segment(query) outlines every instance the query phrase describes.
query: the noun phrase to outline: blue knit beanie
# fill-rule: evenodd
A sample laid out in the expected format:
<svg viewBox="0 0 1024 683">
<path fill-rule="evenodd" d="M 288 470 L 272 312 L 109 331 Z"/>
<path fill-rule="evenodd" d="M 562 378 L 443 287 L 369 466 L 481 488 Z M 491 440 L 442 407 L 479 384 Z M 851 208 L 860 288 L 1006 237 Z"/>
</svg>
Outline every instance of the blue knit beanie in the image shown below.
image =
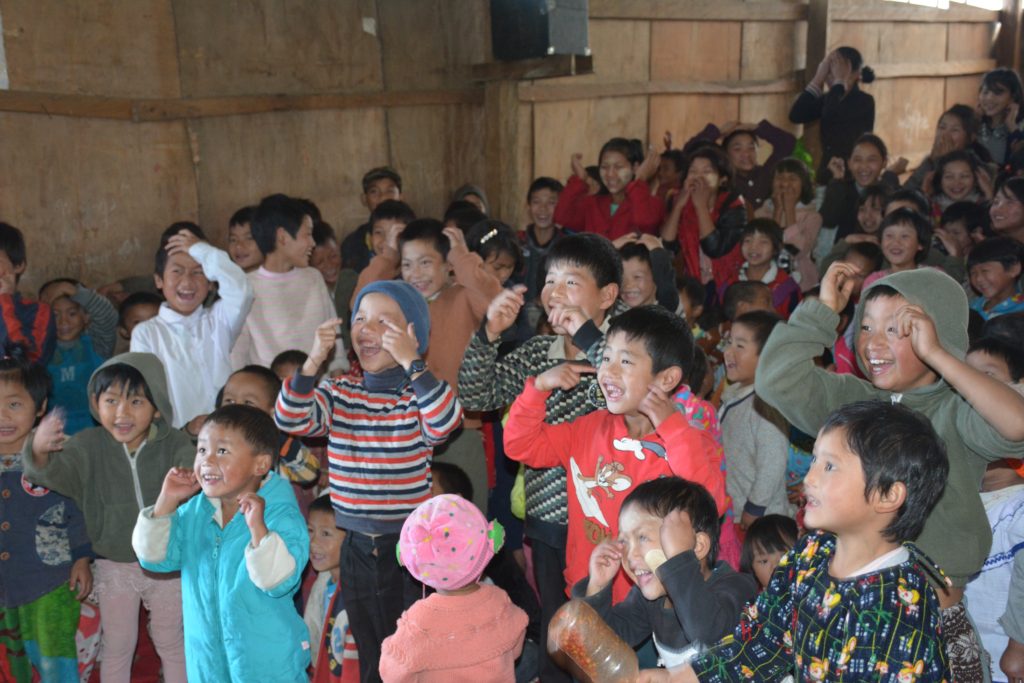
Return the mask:
<svg viewBox="0 0 1024 683">
<path fill-rule="evenodd" d="M 430 330 L 430 322 L 428 305 L 422 295 L 412 286 L 402 280 L 383 280 L 370 283 L 360 290 L 357 296 L 352 309 L 352 321 L 353 323 L 363 297 L 370 293 L 382 293 L 397 302 L 407 322 L 414 324 L 414 330 L 418 344 L 418 352 L 421 356 L 425 353 L 428 346 Z"/>
</svg>

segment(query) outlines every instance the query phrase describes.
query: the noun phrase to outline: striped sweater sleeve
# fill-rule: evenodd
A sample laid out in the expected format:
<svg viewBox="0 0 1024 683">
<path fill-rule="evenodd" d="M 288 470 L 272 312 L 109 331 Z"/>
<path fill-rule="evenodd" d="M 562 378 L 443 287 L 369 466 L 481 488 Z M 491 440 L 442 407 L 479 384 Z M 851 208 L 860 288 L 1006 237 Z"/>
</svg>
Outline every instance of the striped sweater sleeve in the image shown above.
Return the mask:
<svg viewBox="0 0 1024 683">
<path fill-rule="evenodd" d="M 327 389 L 314 387 L 315 378 L 297 373 L 283 382 L 275 407 L 275 421 L 280 429 L 290 434 L 302 436 L 327 436 L 331 427 L 332 397 Z"/>
<path fill-rule="evenodd" d="M 428 443 L 435 446 L 443 443 L 461 426 L 463 419 L 463 409 L 451 386 L 446 382 L 438 380 L 428 370 L 411 382 L 418 403 L 422 434 Z"/>
</svg>

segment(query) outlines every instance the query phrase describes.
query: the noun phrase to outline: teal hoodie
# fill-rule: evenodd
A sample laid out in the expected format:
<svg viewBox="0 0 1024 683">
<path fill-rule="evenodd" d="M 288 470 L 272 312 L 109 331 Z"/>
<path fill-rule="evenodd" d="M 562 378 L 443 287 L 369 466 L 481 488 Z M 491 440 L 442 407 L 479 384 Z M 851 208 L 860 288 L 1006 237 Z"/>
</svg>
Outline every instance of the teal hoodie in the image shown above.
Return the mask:
<svg viewBox="0 0 1024 683">
<path fill-rule="evenodd" d="M 25 476 L 30 481 L 56 491 L 74 500 L 83 512 L 89 537 L 97 556 L 119 562 L 135 562 L 136 557 L 131 545 L 132 531 L 140 509 L 155 503 L 167 471 L 172 467 L 191 467 L 195 458 L 195 447 L 185 433 L 171 427 L 173 412 L 168 396 L 166 375 L 159 357 L 149 353 L 125 353 L 107 360 L 90 377 L 88 388 L 90 399 L 94 392 L 96 374 L 104 368 L 117 363 L 127 364 L 137 369 L 145 379 L 159 414 L 151 424 L 147 438 L 133 454 L 102 426 L 86 429 L 72 436 L 60 451 L 51 452 L 47 467 L 36 468 L 32 455 L 33 433 L 26 441 L 22 454 Z M 95 403 L 90 400 L 92 415 L 99 421 Z"/>
<path fill-rule="evenodd" d="M 799 305 L 787 323 L 777 325 L 764 347 L 758 364 L 755 386 L 758 395 L 781 412 L 797 429 L 816 435 L 830 413 L 849 402 L 873 399 L 898 402 L 927 415 L 946 447 L 951 468 L 944 493 L 915 544 L 936 561 L 958 587 L 965 585 L 969 577 L 980 569 L 991 545 L 991 531 L 978 491 L 987 461 L 1024 455 L 1024 442 L 1009 442 L 943 380 L 921 388 L 899 393 L 877 389 L 869 382 L 852 375 L 838 375 L 817 367 L 812 360 L 834 345 L 840 316 L 816 299 L 808 299 Z M 867 288 L 852 320 L 856 339 L 868 291 L 887 284 L 911 302 L 921 306 L 934 321 L 939 340 L 947 351 L 962 360 L 967 350 L 968 303 L 962 287 L 954 280 L 936 269 L 925 268 L 888 275 Z"/>
</svg>

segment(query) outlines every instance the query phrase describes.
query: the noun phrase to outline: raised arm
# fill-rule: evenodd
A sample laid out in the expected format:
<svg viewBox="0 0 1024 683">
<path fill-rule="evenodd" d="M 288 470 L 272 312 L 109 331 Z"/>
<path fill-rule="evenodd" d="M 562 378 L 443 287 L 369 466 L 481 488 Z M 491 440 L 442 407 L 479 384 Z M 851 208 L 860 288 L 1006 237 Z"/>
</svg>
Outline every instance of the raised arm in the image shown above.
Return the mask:
<svg viewBox="0 0 1024 683">
<path fill-rule="evenodd" d="M 110 301 L 96 292 L 78 284 L 75 294 L 70 298 L 84 308 L 89 317 L 88 332 L 92 340 L 94 351 L 104 359 L 109 358 L 112 354 L 116 340 L 116 330 L 118 322 L 118 312 Z"/>
<path fill-rule="evenodd" d="M 254 293 L 251 283 L 243 270 L 232 261 L 227 253 L 206 242 L 197 242 L 188 247 L 188 254 L 202 265 L 204 273 L 209 280 L 217 282 L 220 299 L 213 309 L 217 317 L 226 327 L 232 339 L 237 338 L 253 303 Z"/>
<path fill-rule="evenodd" d="M 536 377 L 528 379 L 521 393 L 511 406 L 504 432 L 504 444 L 506 455 L 510 458 L 536 468 L 563 466 L 571 455 L 579 446 L 575 439 L 577 429 L 572 422 L 553 425 L 545 424 L 547 398 L 553 389 L 560 388 L 567 391 L 578 384 L 581 374 L 595 371 L 592 367 L 569 363 L 564 363 L 549 370 Z"/>
</svg>

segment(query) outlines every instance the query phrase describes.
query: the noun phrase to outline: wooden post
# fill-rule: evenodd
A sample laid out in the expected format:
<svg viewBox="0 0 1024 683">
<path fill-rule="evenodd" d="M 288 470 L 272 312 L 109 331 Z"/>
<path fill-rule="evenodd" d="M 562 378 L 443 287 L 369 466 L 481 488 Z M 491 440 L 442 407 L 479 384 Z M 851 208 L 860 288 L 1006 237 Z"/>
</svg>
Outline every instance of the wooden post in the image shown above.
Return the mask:
<svg viewBox="0 0 1024 683">
<path fill-rule="evenodd" d="M 830 0 L 809 0 L 808 6 L 806 59 L 803 84 L 810 82 L 818 66 L 828 53 L 830 48 L 830 35 L 832 6 Z M 821 159 L 822 152 L 819 133 L 820 127 L 819 121 L 805 125 L 803 137 L 805 147 L 817 162 Z"/>
<path fill-rule="evenodd" d="M 1001 66 L 1009 67 L 1015 70 L 1019 70 L 1022 62 L 1021 28 L 1022 0 L 1004 0 L 1003 8 L 1000 14 L 1000 21 L 998 35 L 994 50 L 997 63 Z"/>
<path fill-rule="evenodd" d="M 519 114 L 518 81 L 508 80 L 498 80 L 485 83 L 484 90 L 485 143 L 484 157 L 487 161 L 485 182 L 492 209 L 492 216 L 511 224 L 518 211 L 517 201 L 525 184 L 520 175 L 517 155 L 519 151 Z"/>
</svg>

